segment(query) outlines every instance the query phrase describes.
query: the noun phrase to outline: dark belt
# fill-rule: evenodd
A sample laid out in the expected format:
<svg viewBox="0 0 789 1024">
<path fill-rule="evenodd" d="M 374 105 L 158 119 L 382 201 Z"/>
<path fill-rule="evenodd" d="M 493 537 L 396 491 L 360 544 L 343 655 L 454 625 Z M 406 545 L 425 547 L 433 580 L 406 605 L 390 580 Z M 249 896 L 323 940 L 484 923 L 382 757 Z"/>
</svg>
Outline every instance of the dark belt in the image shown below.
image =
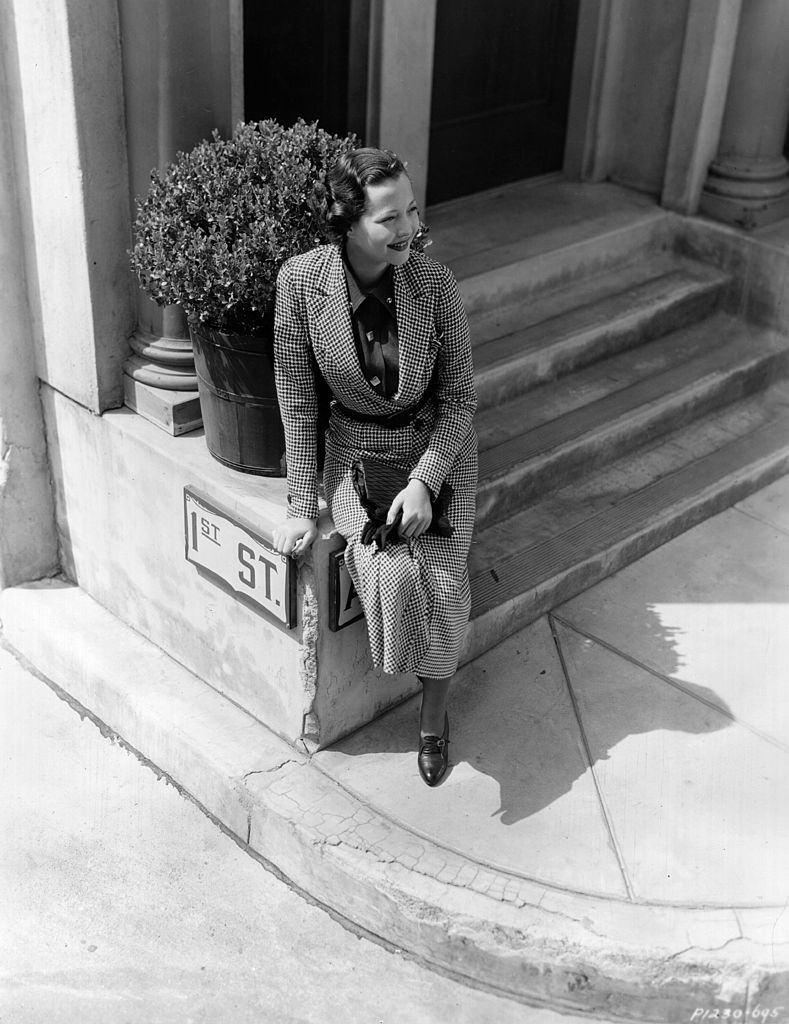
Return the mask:
<svg viewBox="0 0 789 1024">
<path fill-rule="evenodd" d="M 379 416 L 365 414 L 346 407 L 335 398 L 334 407 L 344 415 L 357 422 L 375 424 L 379 426 L 391 429 L 395 429 L 410 425 L 417 418 L 418 414 L 431 398 L 429 388 L 417 403 L 407 409 L 389 415 Z"/>
</svg>

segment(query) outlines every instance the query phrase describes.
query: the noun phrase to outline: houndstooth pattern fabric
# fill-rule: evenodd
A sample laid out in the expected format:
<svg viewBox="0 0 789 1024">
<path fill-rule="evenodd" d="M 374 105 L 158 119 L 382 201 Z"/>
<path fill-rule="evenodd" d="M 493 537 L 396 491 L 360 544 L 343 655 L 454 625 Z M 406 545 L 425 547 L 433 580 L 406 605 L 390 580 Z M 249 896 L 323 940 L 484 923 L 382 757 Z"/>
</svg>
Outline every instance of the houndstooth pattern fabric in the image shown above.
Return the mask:
<svg viewBox="0 0 789 1024">
<path fill-rule="evenodd" d="M 345 560 L 365 612 L 374 665 L 388 672 L 414 671 L 423 676 L 442 678 L 455 673 L 470 608 L 467 557 L 474 523 L 477 474 L 477 445 L 472 423 L 476 402 L 468 324 L 454 277 L 448 269 L 419 253 L 412 253 L 407 263 L 393 271 L 400 354 L 400 390 L 389 399 L 377 393 L 365 379 L 356 354 L 339 245 L 327 245 L 287 261 L 279 274 L 275 321 L 275 367 L 280 408 L 285 429 L 289 492 L 289 516 L 317 517 L 316 429 L 317 403 L 312 354 L 334 395 L 346 407 L 368 415 L 384 416 L 414 406 L 430 386 L 434 392 L 412 424 L 395 430 L 356 421 L 333 407 L 326 442 L 324 489 L 334 522 L 347 541 Z M 455 491 L 447 514 L 456 531 L 450 539 L 429 535 L 379 551 L 358 541 L 366 517 L 351 483 L 352 460 L 367 456 L 389 460 L 426 484 L 435 495 L 447 479 Z"/>
</svg>

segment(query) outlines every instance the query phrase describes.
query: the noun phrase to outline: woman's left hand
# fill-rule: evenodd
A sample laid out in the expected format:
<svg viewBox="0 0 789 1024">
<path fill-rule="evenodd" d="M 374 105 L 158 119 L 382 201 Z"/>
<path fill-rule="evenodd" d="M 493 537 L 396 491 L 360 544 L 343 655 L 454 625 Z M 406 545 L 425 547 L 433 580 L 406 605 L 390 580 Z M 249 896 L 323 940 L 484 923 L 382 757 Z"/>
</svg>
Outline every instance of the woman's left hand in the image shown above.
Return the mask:
<svg viewBox="0 0 789 1024">
<path fill-rule="evenodd" d="M 430 526 L 432 519 L 432 512 L 429 488 L 421 481 L 413 478 L 408 484 L 393 500 L 387 516 L 387 523 L 391 525 L 401 508 L 403 513 L 399 531 L 400 535 L 409 539 L 421 536 Z"/>
</svg>

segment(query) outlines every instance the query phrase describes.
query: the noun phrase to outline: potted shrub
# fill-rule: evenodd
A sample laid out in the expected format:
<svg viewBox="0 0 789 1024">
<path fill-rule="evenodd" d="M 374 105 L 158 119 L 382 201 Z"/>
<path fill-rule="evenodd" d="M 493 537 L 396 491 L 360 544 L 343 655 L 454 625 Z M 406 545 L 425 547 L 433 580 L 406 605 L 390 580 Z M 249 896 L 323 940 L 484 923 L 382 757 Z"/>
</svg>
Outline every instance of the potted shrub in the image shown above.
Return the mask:
<svg viewBox="0 0 789 1024">
<path fill-rule="evenodd" d="M 231 139 L 222 139 L 218 132 L 175 160 L 164 172 L 153 170 L 148 194 L 138 204 L 130 262 L 143 290 L 160 305 L 179 304 L 188 316 L 197 369 L 200 400 L 209 451 L 221 462 L 247 472 L 278 476 L 284 472 L 284 439 L 276 398 L 273 368 L 273 313 L 276 275 L 284 260 L 329 239 L 317 212 L 316 187 L 339 154 L 360 144 L 355 136 L 338 137 L 302 120 L 287 128 L 273 120 L 238 124 Z"/>
</svg>

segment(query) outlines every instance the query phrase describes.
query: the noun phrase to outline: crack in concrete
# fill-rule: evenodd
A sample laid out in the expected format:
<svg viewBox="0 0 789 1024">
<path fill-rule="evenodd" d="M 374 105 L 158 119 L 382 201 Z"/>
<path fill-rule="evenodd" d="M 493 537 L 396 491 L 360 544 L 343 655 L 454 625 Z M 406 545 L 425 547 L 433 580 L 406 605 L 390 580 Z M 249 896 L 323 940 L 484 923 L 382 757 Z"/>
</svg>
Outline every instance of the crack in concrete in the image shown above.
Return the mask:
<svg viewBox="0 0 789 1024">
<path fill-rule="evenodd" d="M 761 524 L 769 527 L 786 536 L 789 536 L 789 530 L 754 513 L 743 509 L 737 506 L 733 506 L 732 511 L 735 511 Z"/>
<path fill-rule="evenodd" d="M 243 776 L 242 781 L 245 782 L 251 777 L 255 775 L 268 774 L 278 771 L 287 765 L 292 763 L 299 764 L 302 762 L 292 758 L 289 758 L 270 768 L 251 771 L 247 773 Z"/>
<path fill-rule="evenodd" d="M 43 453 L 43 446 L 25 444 L 13 441 L 6 441 L 0 449 L 0 457 L 4 460 L 8 459 L 13 452 L 28 452 L 36 456 Z"/>
<path fill-rule="evenodd" d="M 543 913 L 562 920 L 571 921 L 582 926 L 587 931 L 592 935 L 606 941 L 609 937 L 603 932 L 599 931 L 592 925 L 591 918 L 586 914 L 578 916 L 556 909 L 543 906 L 544 899 L 547 894 L 544 893 L 536 903 L 524 901 L 524 906 L 531 906 Z"/>
<path fill-rule="evenodd" d="M 716 952 L 720 952 L 733 943 L 741 941 L 743 937 L 741 933 L 724 941 L 721 945 L 713 947 L 707 947 L 691 945 L 680 950 L 666 957 L 666 962 L 674 960 L 690 952 L 695 952 L 702 954 Z"/>
<path fill-rule="evenodd" d="M 307 704 L 307 711 L 303 714 L 301 742 L 309 752 L 310 744 L 317 746 L 320 740 L 321 730 L 320 720 L 316 709 L 319 670 L 318 655 L 320 632 L 318 608 L 317 585 L 312 559 L 311 556 L 301 563 L 298 579 L 300 595 L 302 630 L 298 672 Z"/>
<path fill-rule="evenodd" d="M 351 827 L 345 834 L 339 834 L 336 830 L 317 839 L 315 845 L 342 846 L 359 853 L 372 855 L 380 863 L 397 863 L 406 869 L 436 880 L 454 889 L 476 892 L 498 902 L 520 907 L 529 906 L 559 920 L 571 921 L 581 926 L 596 938 L 605 939 L 606 935 L 594 928 L 588 915 L 576 916 L 565 911 L 542 906 L 547 894 L 543 892 L 536 902 L 522 892 L 518 879 L 508 878 L 489 872 L 490 880 L 484 877 L 485 871 L 476 865 L 473 876 L 464 880 L 463 876 L 468 865 L 443 862 L 439 868 L 435 861 L 431 861 L 429 851 L 416 858 L 413 853 L 403 852 L 392 854 L 364 837 Z M 451 878 L 445 876 L 453 869 L 455 873 Z M 488 884 L 479 884 L 480 878 Z"/>
<path fill-rule="evenodd" d="M 286 758 L 286 760 L 278 762 L 280 764 L 273 765 L 269 768 L 258 768 L 253 771 L 249 771 L 242 775 L 242 784 L 250 780 L 253 775 L 270 775 L 289 765 L 299 765 L 303 763 L 297 758 Z"/>
<path fill-rule="evenodd" d="M 635 897 L 624 856 L 616 832 L 613 819 L 607 804 L 595 765 L 595 761 L 587 735 L 580 708 L 571 680 L 560 638 L 555 621 L 565 624 L 563 619 L 549 613 L 548 622 L 565 682 L 565 686 L 580 735 L 588 767 L 608 836 L 608 841 L 616 859 L 623 884 L 629 901 L 634 902 Z"/>
</svg>

